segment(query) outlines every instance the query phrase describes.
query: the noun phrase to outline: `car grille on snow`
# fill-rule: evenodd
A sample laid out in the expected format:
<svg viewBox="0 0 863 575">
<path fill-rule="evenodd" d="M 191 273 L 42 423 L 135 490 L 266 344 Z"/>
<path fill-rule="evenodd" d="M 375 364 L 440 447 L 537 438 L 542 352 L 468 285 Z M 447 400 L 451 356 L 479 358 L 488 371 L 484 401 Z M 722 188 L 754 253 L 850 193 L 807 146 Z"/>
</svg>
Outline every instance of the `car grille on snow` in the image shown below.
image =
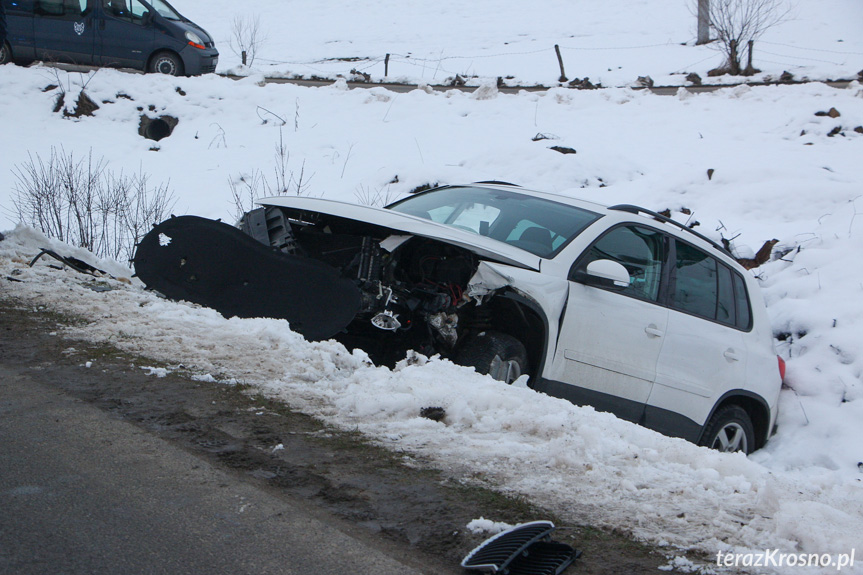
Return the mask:
<svg viewBox="0 0 863 575">
<path fill-rule="evenodd" d="M 582 554 L 568 545 L 550 540 L 550 534 L 554 529 L 553 523 L 546 521 L 537 521 L 519 525 L 489 538 L 465 557 L 461 564 L 465 568 L 509 575 L 559 575 Z"/>
</svg>

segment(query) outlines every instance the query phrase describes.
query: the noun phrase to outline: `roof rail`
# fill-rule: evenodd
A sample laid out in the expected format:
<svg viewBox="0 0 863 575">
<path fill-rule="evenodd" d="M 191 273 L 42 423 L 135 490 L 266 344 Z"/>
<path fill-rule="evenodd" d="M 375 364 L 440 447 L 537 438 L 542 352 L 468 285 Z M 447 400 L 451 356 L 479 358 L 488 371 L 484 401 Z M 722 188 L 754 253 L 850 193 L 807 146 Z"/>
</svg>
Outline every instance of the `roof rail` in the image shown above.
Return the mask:
<svg viewBox="0 0 863 575">
<path fill-rule="evenodd" d="M 688 232 L 705 241 L 724 254 L 734 258 L 733 254 L 726 248 L 700 233 L 695 231 L 687 226 L 670 218 L 650 210 L 638 206 L 627 204 L 620 204 L 607 208 L 610 209 L 635 214 L 645 214 L 650 216 L 661 222 L 666 223 Z"/>
<path fill-rule="evenodd" d="M 504 181 L 494 180 L 488 180 L 484 181 L 472 182 L 475 184 L 481 184 L 502 185 L 516 187 L 522 187 L 520 185 Z"/>
</svg>

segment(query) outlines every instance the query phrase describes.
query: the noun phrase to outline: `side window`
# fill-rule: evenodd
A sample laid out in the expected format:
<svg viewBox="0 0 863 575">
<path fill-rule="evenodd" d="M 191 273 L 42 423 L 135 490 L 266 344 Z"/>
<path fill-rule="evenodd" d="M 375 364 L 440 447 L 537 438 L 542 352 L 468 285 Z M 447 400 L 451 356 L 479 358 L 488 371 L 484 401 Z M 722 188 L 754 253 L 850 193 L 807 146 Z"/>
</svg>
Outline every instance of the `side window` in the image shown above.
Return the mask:
<svg viewBox="0 0 863 575">
<path fill-rule="evenodd" d="M 715 318 L 718 322 L 729 325 L 736 325 L 735 297 L 731 270 L 725 266 L 720 264 L 717 268 L 718 272 L 718 292 L 716 314 Z"/>
<path fill-rule="evenodd" d="M 664 255 L 664 237 L 662 233 L 648 228 L 633 225 L 615 228 L 603 236 L 590 247 L 579 260 L 573 271 L 584 271 L 589 263 L 597 260 L 606 259 L 618 262 L 624 266 L 630 274 L 631 284 L 619 292 L 623 294 L 650 301 L 658 301 Z"/>
<path fill-rule="evenodd" d="M 671 307 L 675 309 L 710 319 L 716 319 L 716 311 L 718 300 L 717 261 L 698 249 L 678 241 L 676 245 L 676 259 L 672 274 L 674 288 L 671 298 Z"/>
<path fill-rule="evenodd" d="M 34 0 L 16 0 L 8 4 L 6 9 L 8 14 L 20 14 L 26 16 L 32 16 L 34 9 Z M 0 0 L 4 2 L 7 0 Z"/>
<path fill-rule="evenodd" d="M 751 327 L 751 311 L 744 278 L 738 274 L 734 273 L 734 293 L 736 308 L 736 327 L 747 332 Z"/>
<path fill-rule="evenodd" d="M 745 282 L 741 275 L 700 250 L 677 240 L 676 245 L 676 259 L 672 274 L 672 291 L 669 305 L 674 309 L 695 315 L 746 331 L 751 327 L 751 312 Z"/>
<path fill-rule="evenodd" d="M 36 13 L 45 16 L 64 16 L 64 4 L 63 0 L 37 0 L 36 5 Z"/>
<path fill-rule="evenodd" d="M 121 20 L 140 22 L 143 14 L 147 9 L 136 0 L 102 0 L 104 12 L 108 15 Z"/>
</svg>

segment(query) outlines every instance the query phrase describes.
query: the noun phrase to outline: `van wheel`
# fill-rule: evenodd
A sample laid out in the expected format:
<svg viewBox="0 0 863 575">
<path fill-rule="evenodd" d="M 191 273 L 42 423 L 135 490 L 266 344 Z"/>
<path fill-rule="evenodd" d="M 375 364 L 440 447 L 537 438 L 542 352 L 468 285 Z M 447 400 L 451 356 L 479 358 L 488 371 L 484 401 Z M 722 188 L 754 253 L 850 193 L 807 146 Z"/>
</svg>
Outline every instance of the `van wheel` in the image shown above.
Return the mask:
<svg viewBox="0 0 863 575">
<path fill-rule="evenodd" d="M 713 416 L 706 427 L 699 445 L 708 447 L 724 452 L 736 452 L 741 451 L 747 455 L 753 451 L 755 446 L 754 429 L 748 413 L 740 406 L 732 404 L 720 408 Z"/>
<path fill-rule="evenodd" d="M 478 373 L 491 375 L 495 379 L 510 384 L 523 375 L 528 373 L 528 365 L 526 348 L 518 339 L 505 333 L 490 331 L 481 333 L 466 343 L 456 356 L 456 363 L 475 368 Z"/>
<path fill-rule="evenodd" d="M 176 54 L 169 52 L 160 52 L 154 56 L 150 63 L 149 70 L 152 73 L 158 73 L 175 76 L 182 76 L 184 73 L 184 67 L 182 62 Z"/>
<path fill-rule="evenodd" d="M 2 46 L 0 46 L 0 65 L 6 64 L 10 62 L 12 58 L 11 57 L 11 50 L 8 44 L 4 42 Z"/>
</svg>

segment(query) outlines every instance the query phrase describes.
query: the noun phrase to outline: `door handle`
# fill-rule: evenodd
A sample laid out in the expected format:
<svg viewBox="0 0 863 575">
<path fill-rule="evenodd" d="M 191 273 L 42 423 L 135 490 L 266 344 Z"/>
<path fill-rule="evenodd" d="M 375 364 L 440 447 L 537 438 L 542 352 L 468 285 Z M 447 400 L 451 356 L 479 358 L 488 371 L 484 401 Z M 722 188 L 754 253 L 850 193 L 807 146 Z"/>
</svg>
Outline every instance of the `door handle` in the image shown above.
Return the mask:
<svg viewBox="0 0 863 575">
<path fill-rule="evenodd" d="M 729 362 L 738 361 L 742 358 L 733 348 L 729 348 L 724 352 L 724 356 Z"/>
<path fill-rule="evenodd" d="M 650 325 L 646 327 L 644 331 L 648 336 L 653 337 L 662 337 L 664 334 L 664 332 L 656 327 L 654 324 L 650 324 Z"/>
</svg>

